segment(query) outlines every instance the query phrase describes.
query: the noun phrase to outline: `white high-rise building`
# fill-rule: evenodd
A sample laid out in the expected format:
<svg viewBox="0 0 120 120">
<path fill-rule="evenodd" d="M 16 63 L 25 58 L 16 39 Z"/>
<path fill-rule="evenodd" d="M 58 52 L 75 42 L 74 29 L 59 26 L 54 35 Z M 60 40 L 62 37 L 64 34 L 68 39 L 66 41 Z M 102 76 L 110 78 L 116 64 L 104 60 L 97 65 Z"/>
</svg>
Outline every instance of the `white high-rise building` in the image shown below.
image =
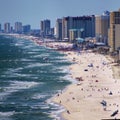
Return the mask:
<svg viewBox="0 0 120 120">
<path fill-rule="evenodd" d="M 56 22 L 56 39 L 61 40 L 62 40 L 62 19 L 57 19 Z"/>
<path fill-rule="evenodd" d="M 5 23 L 4 26 L 4 32 L 6 33 L 10 33 L 11 31 L 10 23 Z"/>
</svg>

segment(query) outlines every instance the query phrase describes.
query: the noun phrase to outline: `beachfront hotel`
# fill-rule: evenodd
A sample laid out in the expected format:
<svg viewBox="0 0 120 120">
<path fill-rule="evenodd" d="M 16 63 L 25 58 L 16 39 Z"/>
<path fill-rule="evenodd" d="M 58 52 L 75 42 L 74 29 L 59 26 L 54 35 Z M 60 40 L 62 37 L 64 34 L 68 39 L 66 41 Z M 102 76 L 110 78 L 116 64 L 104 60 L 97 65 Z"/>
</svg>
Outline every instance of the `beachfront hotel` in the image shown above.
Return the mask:
<svg viewBox="0 0 120 120">
<path fill-rule="evenodd" d="M 15 32 L 18 33 L 22 33 L 22 23 L 20 22 L 15 22 Z"/>
<path fill-rule="evenodd" d="M 55 25 L 56 29 L 56 39 L 58 40 L 62 40 L 62 19 L 57 19 L 56 22 L 56 27 Z"/>
<path fill-rule="evenodd" d="M 48 36 L 50 34 L 51 26 L 51 21 L 47 19 L 45 20 L 44 20 L 40 22 L 41 34 L 43 37 Z"/>
<path fill-rule="evenodd" d="M 118 11 L 114 11 L 110 13 L 110 22 L 109 37 L 109 41 L 110 51 L 112 52 L 118 50 L 119 47 L 120 49 L 120 8 Z"/>
<path fill-rule="evenodd" d="M 76 39 L 76 34 L 74 38 L 72 35 L 69 34 L 73 34 L 70 32 L 73 32 L 74 33 L 75 29 L 79 31 L 80 30 L 82 30 L 81 36 L 78 36 L 83 38 L 88 37 L 95 37 L 95 17 L 93 14 L 92 16 L 88 16 L 72 17 L 64 17 L 62 20 L 62 39 L 65 39 L 72 40 Z M 71 39 L 71 36 L 73 37 Z"/>
<path fill-rule="evenodd" d="M 23 27 L 23 31 L 21 31 L 25 34 L 30 34 L 31 30 L 31 25 L 27 24 L 29 25 L 24 25 Z"/>
<path fill-rule="evenodd" d="M 98 42 L 102 42 L 106 44 L 108 43 L 108 30 L 110 26 L 110 12 L 106 11 L 101 15 L 97 16 L 96 15 L 96 19 L 95 22 L 96 20 L 95 25 L 95 27 L 96 31 L 95 29 L 96 33 L 94 34 L 96 34 L 96 38 Z"/>
<path fill-rule="evenodd" d="M 6 33 L 10 33 L 11 31 L 10 23 L 5 23 L 4 26 L 4 32 Z"/>
</svg>

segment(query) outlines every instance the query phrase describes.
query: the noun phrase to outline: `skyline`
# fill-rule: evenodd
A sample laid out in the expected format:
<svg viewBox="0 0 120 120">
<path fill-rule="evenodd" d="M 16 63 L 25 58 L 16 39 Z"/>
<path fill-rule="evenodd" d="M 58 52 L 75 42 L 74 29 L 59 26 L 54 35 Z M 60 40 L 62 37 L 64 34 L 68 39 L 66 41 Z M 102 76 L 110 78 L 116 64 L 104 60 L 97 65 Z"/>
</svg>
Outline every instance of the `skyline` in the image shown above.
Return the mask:
<svg viewBox="0 0 120 120">
<path fill-rule="evenodd" d="M 30 24 L 33 30 L 34 29 L 40 29 L 40 21 L 46 19 L 50 19 L 52 27 L 54 27 L 56 19 L 68 16 L 74 16 L 91 15 L 101 15 L 104 11 L 108 10 L 109 11 L 115 11 L 119 9 L 120 8 L 119 3 L 120 5 L 120 1 L 118 0 L 114 1 L 114 0 L 107 1 L 103 0 L 92 0 L 92 2 L 89 2 L 89 0 L 70 0 L 72 1 L 66 0 L 51 0 L 53 1 L 47 0 L 14 0 L 10 1 L 6 0 L 0 0 L 1 4 L 0 5 L 0 22 L 2 25 L 2 29 L 5 22 L 10 22 L 13 27 L 14 25 L 14 23 L 18 21 L 23 23 L 23 25 Z"/>
</svg>

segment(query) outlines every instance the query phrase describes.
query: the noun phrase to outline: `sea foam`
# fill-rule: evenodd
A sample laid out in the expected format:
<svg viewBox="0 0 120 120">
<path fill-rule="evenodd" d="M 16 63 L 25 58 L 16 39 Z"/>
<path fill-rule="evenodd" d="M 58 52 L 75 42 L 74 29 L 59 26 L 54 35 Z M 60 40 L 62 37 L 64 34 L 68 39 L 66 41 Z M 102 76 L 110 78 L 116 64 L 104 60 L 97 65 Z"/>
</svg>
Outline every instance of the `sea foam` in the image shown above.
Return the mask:
<svg viewBox="0 0 120 120">
<path fill-rule="evenodd" d="M 15 114 L 15 111 L 10 111 L 12 112 L 0 112 L 0 116 L 3 117 L 7 117 L 11 116 Z"/>
<path fill-rule="evenodd" d="M 2 99 L 6 96 L 11 94 L 11 93 L 19 91 L 24 89 L 28 89 L 41 83 L 34 82 L 22 81 L 10 81 L 10 85 L 8 87 L 4 87 L 3 90 L 4 91 L 0 93 L 0 99 Z"/>
</svg>

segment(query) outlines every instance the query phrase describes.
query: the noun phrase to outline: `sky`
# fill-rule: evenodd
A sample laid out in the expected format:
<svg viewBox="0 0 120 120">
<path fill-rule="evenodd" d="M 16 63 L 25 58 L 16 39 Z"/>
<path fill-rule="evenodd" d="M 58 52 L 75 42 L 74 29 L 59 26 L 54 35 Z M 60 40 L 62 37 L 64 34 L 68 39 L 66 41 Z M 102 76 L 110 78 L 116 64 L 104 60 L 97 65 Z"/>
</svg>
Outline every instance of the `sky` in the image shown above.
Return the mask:
<svg viewBox="0 0 120 120">
<path fill-rule="evenodd" d="M 14 23 L 18 21 L 23 23 L 23 25 L 30 24 L 33 30 L 34 29 L 39 29 L 40 27 L 40 21 L 46 19 L 50 19 L 52 27 L 56 26 L 55 25 L 55 22 L 57 18 L 60 18 L 68 16 L 73 16 L 92 15 L 101 15 L 104 11 L 108 10 L 109 11 L 117 11 L 120 7 L 120 0 L 0 0 L 0 23 L 2 24 L 2 28 L 5 22 L 10 22 L 14 27 Z"/>
</svg>

